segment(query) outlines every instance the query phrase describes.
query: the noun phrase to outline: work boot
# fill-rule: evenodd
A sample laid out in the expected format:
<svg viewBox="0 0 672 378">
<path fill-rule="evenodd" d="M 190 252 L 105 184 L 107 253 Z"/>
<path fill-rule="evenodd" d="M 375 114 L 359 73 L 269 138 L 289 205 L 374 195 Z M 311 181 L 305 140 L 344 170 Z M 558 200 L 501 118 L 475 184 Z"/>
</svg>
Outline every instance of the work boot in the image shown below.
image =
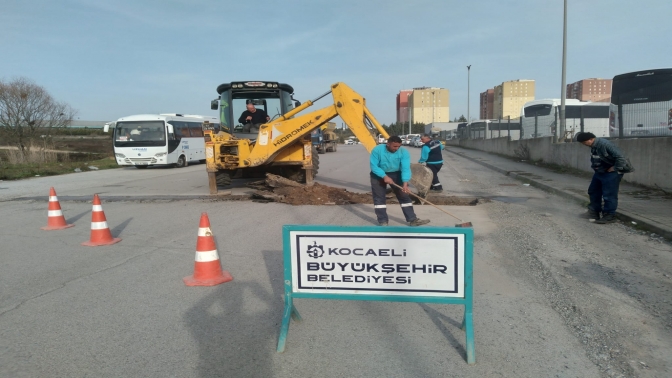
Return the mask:
<svg viewBox="0 0 672 378">
<path fill-rule="evenodd" d="M 380 221 L 379 226 L 388 226 L 388 222 L 381 222 Z"/>
<path fill-rule="evenodd" d="M 589 208 L 587 213 L 586 216 L 589 219 L 599 220 L 600 219 L 600 215 L 599 212 Z"/>
<path fill-rule="evenodd" d="M 615 214 L 604 214 L 604 216 L 600 219 L 596 220 L 595 223 L 600 224 L 604 224 L 615 223 L 617 220 Z"/>
<path fill-rule="evenodd" d="M 430 222 L 430 220 L 424 220 L 417 218 L 410 222 L 409 221 L 409 225 L 413 227 L 418 226 L 420 226 L 426 224 Z"/>
</svg>

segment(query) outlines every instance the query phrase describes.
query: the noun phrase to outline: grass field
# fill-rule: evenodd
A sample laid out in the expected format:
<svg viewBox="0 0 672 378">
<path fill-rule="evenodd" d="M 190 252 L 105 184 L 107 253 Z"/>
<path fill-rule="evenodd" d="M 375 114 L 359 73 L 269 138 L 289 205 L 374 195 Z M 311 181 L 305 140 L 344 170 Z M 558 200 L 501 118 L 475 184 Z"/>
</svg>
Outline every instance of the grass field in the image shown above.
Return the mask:
<svg viewBox="0 0 672 378">
<path fill-rule="evenodd" d="M 75 168 L 87 172 L 90 166 L 102 169 L 119 168 L 115 160 L 111 137 L 105 134 L 101 135 L 94 134 L 92 135 L 54 135 L 49 141 L 49 151 L 56 151 L 57 161 L 50 162 L 11 164 L 7 155 L 9 151 L 0 151 L 0 180 L 14 180 L 31 177 L 57 175 L 75 172 Z"/>
<path fill-rule="evenodd" d="M 95 167 L 99 169 L 107 169 L 119 167 L 113 157 L 105 157 L 105 158 L 87 161 L 52 162 L 48 163 L 36 163 L 10 164 L 4 160 L 0 162 L 0 180 L 14 180 L 38 176 L 47 176 L 64 174 L 69 173 L 73 173 L 78 168 L 83 172 L 91 170 L 89 167 Z"/>
</svg>

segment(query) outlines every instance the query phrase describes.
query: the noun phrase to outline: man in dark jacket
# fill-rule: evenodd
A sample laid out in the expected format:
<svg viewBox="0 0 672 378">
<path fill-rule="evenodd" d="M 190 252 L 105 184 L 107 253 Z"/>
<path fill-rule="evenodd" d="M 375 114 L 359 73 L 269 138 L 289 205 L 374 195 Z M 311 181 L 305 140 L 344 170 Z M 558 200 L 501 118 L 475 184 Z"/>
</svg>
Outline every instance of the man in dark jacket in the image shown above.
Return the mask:
<svg viewBox="0 0 672 378">
<path fill-rule="evenodd" d="M 419 163 L 427 166 L 433 172 L 433 177 L 431 191 L 440 192 L 443 190 L 442 185 L 438 179 L 438 175 L 443 163 L 442 153 L 441 151 L 444 147 L 441 141 L 433 140 L 429 134 L 424 134 L 421 138 L 423 145 L 421 152 L 421 156 Z"/>
<path fill-rule="evenodd" d="M 631 168 L 623 153 L 612 143 L 606 139 L 598 138 L 593 134 L 585 132 L 577 135 L 577 141 L 591 148 L 591 166 L 595 172 L 589 187 L 588 192 L 590 199 L 590 203 L 588 207 L 588 214 L 591 219 L 596 219 L 595 223 L 602 224 L 612 223 L 616 221 L 615 213 L 618 205 L 618 195 L 619 185 L 624 173 L 630 172 Z M 601 205 L 604 200 L 604 206 Z"/>
<path fill-rule="evenodd" d="M 244 125 L 243 132 L 252 132 L 250 131 L 258 132 L 258 125 L 268 122 L 270 118 L 263 109 L 257 109 L 251 100 L 247 100 L 246 106 L 246 110 L 240 115 L 238 122 Z M 252 130 L 253 127 L 257 130 Z"/>
</svg>

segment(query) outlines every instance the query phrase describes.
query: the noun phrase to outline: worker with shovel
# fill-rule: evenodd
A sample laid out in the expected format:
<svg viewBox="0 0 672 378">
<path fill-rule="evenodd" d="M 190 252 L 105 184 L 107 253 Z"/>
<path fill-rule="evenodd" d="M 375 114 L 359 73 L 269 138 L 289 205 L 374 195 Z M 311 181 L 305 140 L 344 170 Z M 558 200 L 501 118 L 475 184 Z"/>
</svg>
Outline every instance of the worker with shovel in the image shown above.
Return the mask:
<svg viewBox="0 0 672 378">
<path fill-rule="evenodd" d="M 376 146 L 371 152 L 370 159 L 370 165 L 371 171 L 370 176 L 375 212 L 380 226 L 387 226 L 389 221 L 386 210 L 386 189 L 389 184 L 392 188 L 400 204 L 403 213 L 410 226 L 419 226 L 429 223 L 430 221 L 417 218 L 414 211 L 412 201 L 409 195 L 410 191 L 408 184 L 411 178 L 410 155 L 408 151 L 400 148 L 402 144 L 402 139 L 398 136 L 392 136 L 388 138 L 387 143 Z"/>
</svg>

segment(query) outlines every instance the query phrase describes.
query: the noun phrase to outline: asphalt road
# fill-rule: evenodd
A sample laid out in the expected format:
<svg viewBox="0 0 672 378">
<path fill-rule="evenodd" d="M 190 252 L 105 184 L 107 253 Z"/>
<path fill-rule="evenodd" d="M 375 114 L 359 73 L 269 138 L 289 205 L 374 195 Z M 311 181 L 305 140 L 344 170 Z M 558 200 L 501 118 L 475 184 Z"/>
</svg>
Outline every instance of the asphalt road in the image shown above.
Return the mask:
<svg viewBox="0 0 672 378">
<path fill-rule="evenodd" d="M 329 206 L 298 206 L 188 198 L 208 191 L 203 165 L 177 169 L 119 169 L 0 183 L 0 377 L 395 377 L 531 377 L 670 376 L 671 346 L 669 300 L 672 266 L 670 244 L 620 225 L 599 226 L 578 218 L 580 207 L 447 153 L 446 164 L 440 177 L 449 193 L 492 198 L 492 202 L 472 207 L 444 207 L 475 224 L 475 291 L 474 318 L 477 364 L 470 366 L 465 363 L 464 334 L 459 328 L 463 310 L 459 306 L 314 300 L 294 300 L 305 321 L 291 325 L 284 354 L 275 353 L 283 305 L 281 226 L 288 224 L 369 225 L 376 222 L 371 205 Z M 60 197 L 84 198 L 95 193 L 126 198 L 102 203 L 113 234 L 124 240 L 112 246 L 92 248 L 79 245 L 88 239 L 91 205 L 82 201 L 61 201 L 66 218 L 77 226 L 61 231 L 39 231 L 46 222 L 47 200 L 29 198 L 47 195 L 49 186 L 55 186 Z M 224 268 L 234 276 L 234 281 L 215 287 L 185 287 L 181 278 L 192 274 L 198 220 L 201 212 L 208 212 Z M 340 146 L 338 152 L 322 155 L 318 182 L 358 191 L 369 191 L 367 154 L 361 146 Z M 456 221 L 430 206 L 417 206 L 418 216 L 432 219 L 430 226 L 452 226 Z M 404 224 L 400 208 L 391 206 L 389 212 L 392 226 Z"/>
</svg>

